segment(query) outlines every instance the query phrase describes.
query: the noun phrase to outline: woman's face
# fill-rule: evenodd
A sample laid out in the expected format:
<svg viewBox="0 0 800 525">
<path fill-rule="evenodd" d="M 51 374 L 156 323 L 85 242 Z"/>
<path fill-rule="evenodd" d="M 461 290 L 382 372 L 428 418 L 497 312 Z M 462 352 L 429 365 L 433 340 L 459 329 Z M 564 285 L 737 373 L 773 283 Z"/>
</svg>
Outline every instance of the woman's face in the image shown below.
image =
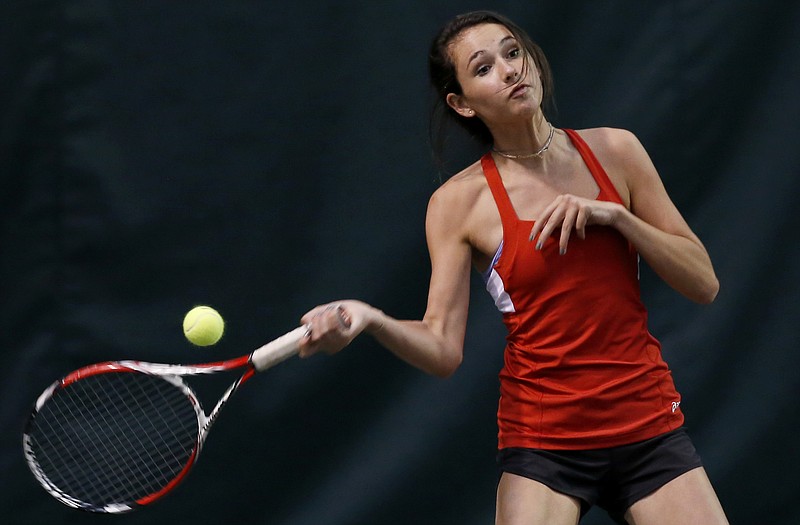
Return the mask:
<svg viewBox="0 0 800 525">
<path fill-rule="evenodd" d="M 542 99 L 542 86 L 538 71 L 532 58 L 526 56 L 522 46 L 505 26 L 497 24 L 483 24 L 466 29 L 456 37 L 450 45 L 450 53 L 456 68 L 456 76 L 462 88 L 462 94 L 451 93 L 447 95 L 447 104 L 464 117 L 479 117 L 489 126 L 524 116 L 529 118 L 539 111 Z"/>
</svg>

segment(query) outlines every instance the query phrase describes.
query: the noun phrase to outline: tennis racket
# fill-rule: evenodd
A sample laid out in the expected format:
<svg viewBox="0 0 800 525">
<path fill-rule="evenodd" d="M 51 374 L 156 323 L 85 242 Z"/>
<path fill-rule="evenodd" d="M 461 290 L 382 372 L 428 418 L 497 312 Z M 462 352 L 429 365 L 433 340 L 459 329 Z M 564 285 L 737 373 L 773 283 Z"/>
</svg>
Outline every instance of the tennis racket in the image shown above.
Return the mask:
<svg viewBox="0 0 800 525">
<path fill-rule="evenodd" d="M 24 429 L 23 442 L 24 455 L 35 477 L 48 493 L 67 506 L 97 513 L 124 513 L 150 504 L 168 494 L 183 480 L 197 460 L 210 428 L 233 393 L 257 372 L 265 370 L 296 354 L 300 341 L 309 329 L 301 326 L 268 343 L 250 354 L 224 361 L 192 365 L 161 364 L 136 361 L 116 361 L 99 363 L 80 368 L 52 384 L 39 396 Z M 193 389 L 183 380 L 184 376 L 214 373 L 244 368 L 243 374 L 226 389 L 212 410 L 206 415 Z"/>
</svg>

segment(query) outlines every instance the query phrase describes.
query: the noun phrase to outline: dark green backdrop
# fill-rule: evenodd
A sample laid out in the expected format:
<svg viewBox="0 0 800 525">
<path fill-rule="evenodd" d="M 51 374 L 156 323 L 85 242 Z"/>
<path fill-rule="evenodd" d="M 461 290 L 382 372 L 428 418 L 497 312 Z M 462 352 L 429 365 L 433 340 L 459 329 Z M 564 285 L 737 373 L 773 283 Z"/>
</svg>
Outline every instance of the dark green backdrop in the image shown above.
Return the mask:
<svg viewBox="0 0 800 525">
<path fill-rule="evenodd" d="M 7 0 L 0 5 L 0 416 L 0 512 L 5 523 L 54 525 L 111 522 L 123 524 L 227 523 L 298 525 L 488 524 L 493 518 L 496 381 L 503 346 L 501 321 L 476 279 L 464 364 L 450 380 L 433 379 L 397 361 L 365 337 L 339 356 L 290 361 L 251 382 L 224 411 L 195 470 L 173 496 L 137 514 L 105 519 L 68 509 L 48 497 L 25 468 L 19 441 L 24 418 L 37 394 L 55 378 L 82 364 L 116 358 L 193 362 L 236 356 L 293 327 L 308 307 L 341 297 L 365 298 L 395 316 L 419 318 L 424 311 L 429 267 L 423 230 L 426 202 L 439 182 L 427 148 L 426 50 L 440 24 L 458 12 L 485 6 L 503 12 L 528 29 L 553 62 L 559 111 L 554 122 L 563 127 L 617 126 L 633 130 L 648 148 L 672 196 L 712 255 L 723 288 L 712 306 L 694 306 L 645 271 L 642 290 L 651 312 L 651 325 L 675 374 L 692 434 L 733 524 L 797 524 L 798 448 L 800 257 L 798 233 L 800 85 L 800 3 L 736 0 L 491 2 L 453 1 L 217 1 Z M 198 303 L 213 304 L 229 321 L 225 339 L 212 349 L 193 349 L 181 336 L 182 313 Z M 454 136 L 453 170 L 474 159 L 480 151 Z M 592 511 L 585 523 L 608 524 L 603 513 Z"/>
</svg>

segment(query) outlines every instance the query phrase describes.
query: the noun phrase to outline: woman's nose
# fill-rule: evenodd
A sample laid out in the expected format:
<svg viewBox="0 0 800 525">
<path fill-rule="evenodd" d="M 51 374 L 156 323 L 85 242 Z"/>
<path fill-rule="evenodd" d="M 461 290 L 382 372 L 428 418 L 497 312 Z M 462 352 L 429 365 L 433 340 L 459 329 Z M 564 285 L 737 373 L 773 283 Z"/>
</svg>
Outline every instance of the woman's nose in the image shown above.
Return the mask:
<svg viewBox="0 0 800 525">
<path fill-rule="evenodd" d="M 505 82 L 512 82 L 517 80 L 519 73 L 513 65 L 507 62 L 505 64 L 505 70 L 503 71 L 504 75 Z"/>
</svg>

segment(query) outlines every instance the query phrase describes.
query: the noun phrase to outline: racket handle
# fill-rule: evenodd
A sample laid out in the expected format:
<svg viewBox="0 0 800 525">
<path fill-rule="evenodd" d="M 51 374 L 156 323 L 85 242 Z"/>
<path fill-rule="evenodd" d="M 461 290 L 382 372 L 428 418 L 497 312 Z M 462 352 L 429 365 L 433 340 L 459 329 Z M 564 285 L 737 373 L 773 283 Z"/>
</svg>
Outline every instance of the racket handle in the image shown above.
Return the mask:
<svg viewBox="0 0 800 525">
<path fill-rule="evenodd" d="M 277 338 L 254 351 L 251 355 L 250 360 L 256 370 L 261 371 L 265 370 L 297 354 L 299 350 L 299 343 L 308 331 L 308 327 L 304 325 L 297 328 Z"/>
</svg>

